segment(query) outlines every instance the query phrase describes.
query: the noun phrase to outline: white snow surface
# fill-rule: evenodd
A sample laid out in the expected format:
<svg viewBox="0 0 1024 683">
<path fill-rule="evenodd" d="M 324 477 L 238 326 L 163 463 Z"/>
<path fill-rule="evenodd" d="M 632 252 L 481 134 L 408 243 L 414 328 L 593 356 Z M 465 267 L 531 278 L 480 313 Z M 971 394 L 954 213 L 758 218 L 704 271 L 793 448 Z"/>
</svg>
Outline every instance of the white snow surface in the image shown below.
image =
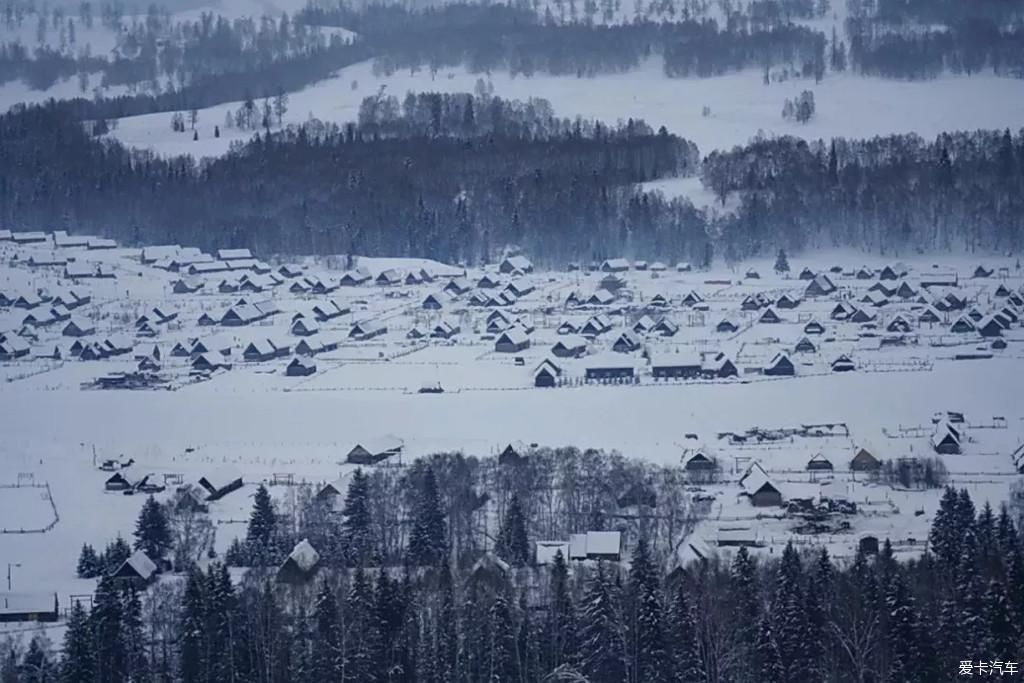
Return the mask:
<svg viewBox="0 0 1024 683">
<path fill-rule="evenodd" d="M 860 138 L 914 132 L 930 140 L 943 131 L 1018 128 L 1024 117 L 1024 90 L 1018 80 L 985 75 L 969 77 L 945 76 L 929 81 L 911 82 L 829 73 L 821 83 L 799 79 L 764 86 L 760 71 L 750 70 L 707 79 L 666 79 L 656 58 L 639 69 L 622 74 L 583 78 L 544 75 L 512 78 L 506 71 L 475 75 L 464 68 L 442 69 L 434 79 L 428 70 L 397 72 L 390 76 L 374 76 L 370 61 L 343 68 L 332 78 L 290 94 L 285 123 L 302 123 L 312 116 L 325 121 L 341 123 L 355 120 L 360 102 L 383 87 L 384 93 L 402 98 L 408 91 L 472 92 L 478 79 L 491 82 L 496 96 L 522 100 L 537 97 L 550 100 L 557 116 L 594 118 L 610 123 L 638 117 L 696 142 L 702 154 L 746 143 L 756 135 L 791 135 L 812 139 L 836 137 Z M 233 140 L 249 140 L 253 132 L 224 127 L 225 112 L 239 109 L 240 101 L 200 110 L 198 142 L 193 142 L 191 132 L 175 133 L 170 130 L 170 112 L 123 118 L 112 135 L 129 146 L 150 148 L 159 153 L 213 156 L 225 153 Z M 817 115 L 807 124 L 785 121 L 780 117 L 784 100 L 796 96 L 806 88 L 815 92 Z M 213 126 L 220 126 L 221 138 L 213 139 Z M 709 117 L 701 116 L 704 105 L 712 109 Z"/>
</svg>

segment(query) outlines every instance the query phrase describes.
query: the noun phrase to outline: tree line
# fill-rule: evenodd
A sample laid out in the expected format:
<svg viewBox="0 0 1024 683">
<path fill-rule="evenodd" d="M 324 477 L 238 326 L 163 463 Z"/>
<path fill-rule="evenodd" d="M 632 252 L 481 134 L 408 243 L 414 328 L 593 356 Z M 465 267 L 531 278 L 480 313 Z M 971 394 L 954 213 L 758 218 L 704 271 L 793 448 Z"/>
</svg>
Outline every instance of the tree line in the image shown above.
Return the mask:
<svg viewBox="0 0 1024 683">
<path fill-rule="evenodd" d="M 597 683 L 779 683 L 810 680 L 832 683 L 940 683 L 962 679 L 964 668 L 1020 666 L 1024 648 L 1024 546 L 1015 516 L 1004 504 L 997 514 L 987 502 L 979 511 L 966 490 L 945 489 L 922 555 L 900 559 L 888 538 L 876 549 L 861 544 L 852 558 L 836 560 L 825 547 L 789 543 L 778 557 L 747 550 L 665 565 L 656 558 L 649 535 L 641 532 L 629 541 L 628 562 L 570 563 L 559 550 L 548 565 L 532 566 L 526 528 L 536 512 L 514 492 L 503 509 L 494 545 L 452 559 L 456 521 L 446 513 L 446 495 L 458 495 L 435 475 L 437 460 L 417 462 L 410 484 L 414 517 L 400 560 L 391 564 L 375 554 L 368 477 L 352 477 L 340 515 L 341 537 L 350 549 L 361 548 L 342 569 L 325 565 L 314 578 L 296 583 L 274 581 L 275 567 L 258 557 L 243 576 L 218 560 L 185 568 L 183 581 L 160 581 L 143 593 L 137 584 L 100 577 L 90 610 L 78 602 L 71 609 L 60 653 L 43 635 L 0 644 L 0 677 L 12 683 L 235 680 L 276 682 L 337 681 L 479 682 L 586 681 Z M 257 543 L 296 522 L 259 490 L 245 540 Z M 151 541 L 145 510 L 136 529 L 137 548 Z"/>
<path fill-rule="evenodd" d="M 928 142 L 916 135 L 896 135 L 863 140 L 806 141 L 790 137 L 756 140 L 746 146 L 710 154 L 702 164 L 702 181 L 724 202 L 731 197 L 737 208 L 716 223 L 727 260 L 765 252 L 779 242 L 790 250 L 847 246 L 885 254 L 955 250 L 1018 251 L 1024 243 L 1024 131 L 945 133 Z"/>
<path fill-rule="evenodd" d="M 985 0 L 974 2 L 953 2 L 945 0 L 851 0 L 846 25 L 852 67 L 862 73 L 892 78 L 925 79 L 949 73 L 970 75 L 985 72 L 1024 79 L 1024 29 L 1020 22 L 1024 15 L 1020 3 Z"/>
<path fill-rule="evenodd" d="M 510 243 L 548 251 L 552 264 L 590 254 L 601 258 L 631 244 L 669 254 L 702 253 L 707 239 L 704 222 L 693 207 L 635 195 L 634 184 L 662 177 L 694 174 L 700 161 L 694 143 L 634 120 L 612 127 L 598 122 L 554 118 L 549 104 L 536 101 L 521 103 L 490 96 L 425 94 L 411 98 L 410 110 L 402 111 L 393 100 L 374 98 L 362 107 L 363 121 L 342 127 L 314 123 L 259 136 L 227 156 L 198 165 L 188 157 L 164 159 L 89 137 L 61 104 L 21 108 L 0 118 L 0 152 L 13 162 L 0 168 L 0 220 L 9 225 L 57 225 L 77 231 L 107 234 L 129 244 L 180 242 L 204 247 L 247 246 L 264 253 L 315 253 L 412 254 L 452 261 L 480 262 Z"/>
<path fill-rule="evenodd" d="M 454 3 L 415 11 L 400 5 L 372 5 L 356 9 L 342 2 L 335 6 L 323 5 L 309 6 L 296 15 L 296 22 L 347 27 L 357 32 L 376 50 L 376 69 L 385 74 L 404 68 L 429 68 L 434 70 L 463 64 L 474 73 L 506 68 L 514 75 L 532 76 L 535 72 L 583 77 L 632 70 L 654 54 L 663 57 L 665 74 L 670 77 L 711 76 L 749 67 L 784 65 L 800 73 L 819 74 L 824 71 L 825 35 L 791 23 L 778 3 L 754 4 L 760 12 L 732 10 L 724 27 L 709 18 L 681 17 L 672 21 L 637 20 L 631 23 L 607 25 L 584 22 L 557 22 L 551 14 L 541 18 L 534 9 L 525 6 Z"/>
</svg>

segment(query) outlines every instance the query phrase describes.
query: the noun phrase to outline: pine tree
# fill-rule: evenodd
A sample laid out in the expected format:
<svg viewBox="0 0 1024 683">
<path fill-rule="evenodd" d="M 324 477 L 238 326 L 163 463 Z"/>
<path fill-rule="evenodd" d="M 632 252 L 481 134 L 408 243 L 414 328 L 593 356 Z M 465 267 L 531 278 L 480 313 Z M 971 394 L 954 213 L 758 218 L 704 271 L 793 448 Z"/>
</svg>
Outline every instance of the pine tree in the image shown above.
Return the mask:
<svg viewBox="0 0 1024 683">
<path fill-rule="evenodd" d="M 371 532 L 371 517 L 369 509 L 369 478 L 358 468 L 353 476 L 349 485 L 343 510 L 343 520 L 341 528 L 341 539 L 347 566 L 366 566 L 374 562 L 373 536 Z"/>
<path fill-rule="evenodd" d="M 640 538 L 635 546 L 629 573 L 630 618 L 628 631 L 631 668 L 635 680 L 656 683 L 667 680 L 670 661 L 665 637 L 658 579 L 657 574 L 649 554 L 646 539 Z"/>
<path fill-rule="evenodd" d="M 569 584 L 567 567 L 561 550 L 556 552 L 551 571 L 551 608 L 548 613 L 545 641 L 548 649 L 545 664 L 549 671 L 555 670 L 561 665 L 574 663 L 577 652 L 577 624 L 576 611 Z"/>
<path fill-rule="evenodd" d="M 779 274 L 790 272 L 790 268 L 785 250 L 780 248 L 778 252 L 774 267 L 775 272 Z"/>
<path fill-rule="evenodd" d="M 333 591 L 326 581 L 320 584 L 316 598 L 314 614 L 315 629 L 314 634 L 312 667 L 314 680 L 325 681 L 341 680 L 343 669 L 341 638 L 337 605 Z"/>
<path fill-rule="evenodd" d="M 400 585 L 389 578 L 387 571 L 382 569 L 379 573 L 374 596 L 374 618 L 376 631 L 379 635 L 382 650 L 378 665 L 378 679 L 389 680 L 400 663 L 397 657 L 401 643 L 401 633 L 405 618 L 405 604 Z"/>
<path fill-rule="evenodd" d="M 261 484 L 255 493 L 253 509 L 251 513 L 247 531 L 247 540 L 252 544 L 265 548 L 269 547 L 276 528 L 276 513 L 267 488 Z"/>
<path fill-rule="evenodd" d="M 957 526 L 958 497 L 954 488 L 947 487 L 940 501 L 940 505 L 933 521 L 929 536 L 929 547 L 939 561 L 947 570 L 953 568 L 958 560 L 958 553 L 959 533 Z"/>
<path fill-rule="evenodd" d="M 488 619 L 489 647 L 487 648 L 486 679 L 489 683 L 503 683 L 507 681 L 514 681 L 518 679 L 518 670 L 516 652 L 516 634 L 513 623 L 511 610 L 505 597 L 500 592 L 495 596 L 488 613 Z"/>
<path fill-rule="evenodd" d="M 204 647 L 207 597 L 204 578 L 198 569 L 193 568 L 188 575 L 182 600 L 181 620 L 178 640 L 179 652 L 179 677 L 183 683 L 196 683 L 206 679 L 208 663 L 205 659 L 206 652 Z"/>
<path fill-rule="evenodd" d="M 436 649 L 432 658 L 436 663 L 436 670 L 440 680 L 448 681 L 453 679 L 456 669 L 456 662 L 458 647 L 458 632 L 456 618 L 456 607 L 453 580 L 450 568 L 447 562 L 442 562 L 439 581 L 440 603 L 437 616 L 435 637 Z"/>
<path fill-rule="evenodd" d="M 76 570 L 78 578 L 93 578 L 97 577 L 104 571 L 100 560 L 91 544 L 83 544 L 78 561 Z"/>
<path fill-rule="evenodd" d="M 162 506 L 157 503 L 153 496 L 149 496 L 143 505 L 136 523 L 134 534 L 135 540 L 134 546 L 135 550 L 142 550 L 152 560 L 159 565 L 172 545 L 171 533 L 166 515 Z"/>
<path fill-rule="evenodd" d="M 785 680 L 808 680 L 810 674 L 808 656 L 808 629 L 802 588 L 803 576 L 799 555 L 790 541 L 784 549 L 778 572 L 776 592 L 771 612 L 773 620 L 772 629 L 784 669 Z"/>
<path fill-rule="evenodd" d="M 777 642 L 773 631 L 771 614 L 766 613 L 760 620 L 757 629 L 757 637 L 753 648 L 755 667 L 758 683 L 786 683 L 785 670 Z"/>
<path fill-rule="evenodd" d="M 890 657 L 889 680 L 911 683 L 917 680 L 918 666 L 921 662 L 917 616 L 913 597 L 910 593 L 902 573 L 898 572 L 892 577 L 886 596 L 887 621 L 885 639 L 890 648 Z"/>
<path fill-rule="evenodd" d="M 122 633 L 126 655 L 126 669 L 129 680 L 146 680 L 149 675 L 149 663 L 146 656 L 144 630 L 142 615 L 142 607 L 139 592 L 129 584 L 124 589 L 122 595 L 122 608 L 123 612 Z"/>
<path fill-rule="evenodd" d="M 424 470 L 418 489 L 418 496 L 415 502 L 413 513 L 413 525 L 410 535 L 407 553 L 409 562 L 416 566 L 436 565 L 444 559 L 447 547 L 447 526 L 442 508 L 435 475 L 432 467 L 428 466 Z"/>
<path fill-rule="evenodd" d="M 371 586 L 362 568 L 358 568 L 354 574 L 345 609 L 345 680 L 370 683 L 376 680 L 376 672 L 381 650 L 381 646 L 373 612 L 374 608 L 374 598 Z"/>
<path fill-rule="evenodd" d="M 1014 553 L 1019 548 L 1019 539 L 1016 527 L 1009 513 L 1008 507 L 1004 502 L 1000 508 L 1000 513 L 997 521 L 996 530 L 996 535 L 999 554 L 1003 560 L 1004 564 L 1008 565 Z"/>
<path fill-rule="evenodd" d="M 76 601 L 72 605 L 63 641 L 63 656 L 60 669 L 60 683 L 91 683 L 95 680 L 95 651 L 93 645 L 92 629 L 88 615 L 81 603 Z"/>
<path fill-rule="evenodd" d="M 984 653 L 1017 653 L 1018 638 L 1018 628 L 1013 621 L 1014 616 L 1012 612 L 1004 584 L 994 578 L 989 584 L 983 600 L 987 622 L 987 630 Z"/>
<path fill-rule="evenodd" d="M 95 674 L 98 680 L 116 683 L 127 680 L 128 668 L 128 653 L 126 649 L 123 620 L 124 614 L 121 597 L 114 579 L 105 576 L 99 583 L 95 592 L 93 608 L 90 617 L 93 627 L 95 655 Z"/>
<path fill-rule="evenodd" d="M 542 679 L 541 652 L 539 640 L 540 634 L 538 626 L 533 621 L 525 589 L 520 595 L 518 612 L 520 617 L 516 642 L 516 652 L 518 656 L 518 669 L 521 673 L 520 678 L 525 681 L 534 681 Z"/>
<path fill-rule="evenodd" d="M 495 553 L 512 566 L 519 567 L 529 564 L 530 560 L 530 545 L 527 535 L 525 518 L 517 494 L 513 494 L 505 513 L 495 544 Z"/>
<path fill-rule="evenodd" d="M 237 597 L 227 566 L 222 563 L 210 563 L 205 579 L 206 607 L 204 611 L 204 626 L 206 659 L 210 673 L 209 678 L 215 681 L 228 681 L 235 680 L 236 664 L 236 655 L 233 641 L 233 628 L 237 620 Z"/>
<path fill-rule="evenodd" d="M 20 681 L 24 683 L 52 683 L 57 680 L 58 674 L 51 659 L 47 640 L 45 647 L 42 643 L 46 638 L 37 636 L 32 638 L 19 666 Z"/>
<path fill-rule="evenodd" d="M 131 549 L 123 538 L 119 534 L 114 541 L 108 544 L 102 557 L 105 573 L 109 575 L 117 571 L 120 567 L 131 555 Z"/>
<path fill-rule="evenodd" d="M 697 631 L 693 613 L 687 597 L 687 588 L 680 582 L 673 594 L 669 614 L 670 634 L 669 641 L 672 645 L 672 665 L 677 683 L 693 683 L 705 680 L 705 673 L 700 651 Z"/>
<path fill-rule="evenodd" d="M 617 604 L 615 587 L 607 575 L 604 563 L 600 561 L 595 573 L 588 582 L 581 604 L 579 637 L 580 669 L 591 683 L 622 683 L 626 676 L 626 655 L 621 621 Z"/>
<path fill-rule="evenodd" d="M 731 629 L 737 636 L 737 645 L 743 651 L 739 654 L 741 661 L 751 661 L 750 652 L 757 638 L 759 621 L 761 614 L 761 601 L 755 566 L 747 548 L 740 547 L 732 563 L 729 582 L 730 624 Z"/>
</svg>

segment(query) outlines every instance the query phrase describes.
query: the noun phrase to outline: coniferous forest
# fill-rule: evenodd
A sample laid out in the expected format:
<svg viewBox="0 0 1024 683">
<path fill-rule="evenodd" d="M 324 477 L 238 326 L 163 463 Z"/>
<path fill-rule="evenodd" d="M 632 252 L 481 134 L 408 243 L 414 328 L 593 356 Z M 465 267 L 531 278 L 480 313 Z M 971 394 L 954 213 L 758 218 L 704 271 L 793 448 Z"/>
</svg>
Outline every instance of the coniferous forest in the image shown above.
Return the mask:
<svg viewBox="0 0 1024 683">
<path fill-rule="evenodd" d="M 546 101 L 514 102 L 491 96 L 481 81 L 475 95 L 422 94 L 365 99 L 356 122 L 343 128 L 314 121 L 282 131 L 268 128 L 224 157 L 198 164 L 189 158 L 159 158 L 86 133 L 67 104 L 23 107 L 0 117 L 0 210 L 0 222 L 15 228 L 64 229 L 108 235 L 128 244 L 179 242 L 205 247 L 246 246 L 266 254 L 322 254 L 411 255 L 471 263 L 487 261 L 509 245 L 519 246 L 549 266 L 619 255 L 708 263 L 718 257 L 729 262 L 782 248 L 849 246 L 892 255 L 917 250 L 1020 249 L 1024 235 L 1024 132 L 984 131 L 943 135 L 931 142 L 909 134 L 866 140 L 806 141 L 794 138 L 763 139 L 701 160 L 696 146 L 676 135 L 633 120 L 612 127 L 601 122 L 558 118 Z M 700 211 L 687 201 L 639 191 L 638 182 L 697 174 L 731 211 Z"/>
<path fill-rule="evenodd" d="M 1019 672 L 1024 648 L 1024 547 L 1018 525 L 1020 509 L 977 509 L 966 492 L 946 488 L 923 555 L 901 558 L 886 539 L 878 550 L 835 559 L 812 538 L 774 555 L 742 548 L 682 564 L 672 559 L 680 544 L 657 517 L 604 517 L 600 507 L 577 510 L 571 529 L 623 529 L 627 542 L 623 562 L 570 562 L 559 553 L 546 566 L 533 565 L 533 543 L 551 531 L 545 511 L 563 504 L 602 505 L 603 481 L 653 477 L 658 497 L 680 486 L 670 470 L 624 460 L 612 454 L 561 449 L 521 466 L 498 466 L 493 493 L 501 498 L 499 528 L 491 533 L 472 514 L 479 504 L 461 495 L 488 464 L 452 453 L 420 460 L 405 471 L 379 469 L 352 477 L 337 516 L 328 512 L 329 505 L 306 489 L 292 508 L 275 504 L 265 488 L 258 489 L 246 533 L 223 558 L 202 554 L 203 569 L 179 554 L 186 544 L 173 506 L 144 503 L 134 533 L 134 547 L 172 561 L 177 574 L 148 589 L 107 577 L 108 560 L 126 557 L 129 545 L 119 537 L 100 555 L 85 545 L 78 573 L 99 578 L 90 611 L 76 603 L 60 643 L 33 634 L 1 643 L 0 678 L 6 682 L 242 681 L 279 682 L 325 681 L 606 682 L 823 682 L 932 683 L 960 680 L 964 663 Z M 292 543 L 306 536 L 324 552 L 318 573 L 307 581 L 282 580 L 277 569 Z M 397 526 L 382 518 L 396 509 L 409 516 Z M 536 485 L 549 473 L 555 489 Z M 381 533 L 382 524 L 398 537 Z"/>
</svg>

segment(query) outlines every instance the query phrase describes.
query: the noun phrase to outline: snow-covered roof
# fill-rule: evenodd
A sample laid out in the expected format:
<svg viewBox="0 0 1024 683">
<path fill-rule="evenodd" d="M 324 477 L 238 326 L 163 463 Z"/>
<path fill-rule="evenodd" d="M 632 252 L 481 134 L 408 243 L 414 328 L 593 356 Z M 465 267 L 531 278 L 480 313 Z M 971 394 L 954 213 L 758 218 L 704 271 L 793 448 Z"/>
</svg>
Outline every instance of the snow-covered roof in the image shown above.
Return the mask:
<svg viewBox="0 0 1024 683">
<path fill-rule="evenodd" d="M 537 564 L 544 565 L 553 563 L 556 555 L 560 550 L 564 561 L 568 562 L 570 543 L 563 541 L 538 541 L 536 544 L 536 550 L 535 559 Z"/>
<path fill-rule="evenodd" d="M 621 551 L 621 531 L 588 531 L 586 535 L 586 550 L 588 555 L 618 555 Z"/>
<path fill-rule="evenodd" d="M 304 572 L 309 572 L 320 562 L 320 555 L 307 539 L 302 539 L 293 549 L 287 558 L 292 561 Z"/>
<path fill-rule="evenodd" d="M 252 254 L 248 248 L 236 248 L 232 249 L 217 249 L 217 258 L 222 261 L 242 259 L 253 259 Z"/>
<path fill-rule="evenodd" d="M 657 352 L 651 354 L 651 367 L 701 367 L 703 363 L 700 353 L 696 351 L 688 351 L 684 352 Z"/>
<path fill-rule="evenodd" d="M 523 328 L 517 327 L 511 327 L 503 332 L 497 341 L 500 342 L 505 341 L 514 344 L 526 343 L 530 339 L 527 333 Z"/>
<path fill-rule="evenodd" d="M 56 593 L 38 592 L 26 592 L 12 593 L 0 593 L 0 614 L 8 614 L 49 613 L 57 610 Z"/>
<path fill-rule="evenodd" d="M 148 579 L 157 571 L 157 566 L 143 550 L 136 550 L 124 563 L 122 567 L 126 565 L 130 567 L 144 580 Z"/>
</svg>

